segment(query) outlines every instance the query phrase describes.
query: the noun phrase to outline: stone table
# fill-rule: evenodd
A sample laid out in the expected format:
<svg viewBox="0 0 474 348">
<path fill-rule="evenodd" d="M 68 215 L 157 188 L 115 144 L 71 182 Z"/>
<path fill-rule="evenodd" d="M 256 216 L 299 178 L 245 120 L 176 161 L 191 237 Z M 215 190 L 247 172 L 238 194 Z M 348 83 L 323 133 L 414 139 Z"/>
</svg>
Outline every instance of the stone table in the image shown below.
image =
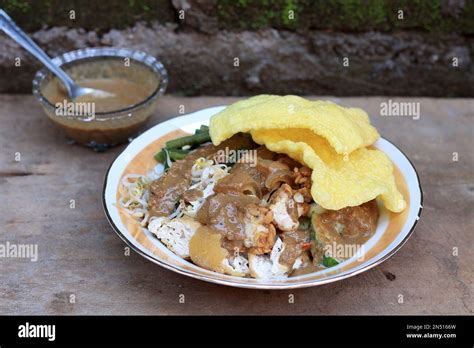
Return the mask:
<svg viewBox="0 0 474 348">
<path fill-rule="evenodd" d="M 474 99 L 456 99 L 402 98 L 420 103 L 421 117 L 417 120 L 405 117 L 379 117 L 382 102 L 387 102 L 388 98 L 331 98 L 340 103 L 364 108 L 381 134 L 399 146 L 412 160 L 420 175 L 424 193 L 424 209 L 421 220 L 414 234 L 397 254 L 379 266 L 349 279 L 322 286 L 290 291 L 261 291 L 232 288 L 191 279 L 162 268 L 133 253 L 128 257 L 124 251 L 125 245 L 109 226 L 102 209 L 101 196 L 105 172 L 114 157 L 124 149 L 124 144 L 104 153 L 96 153 L 84 147 L 67 144 L 60 131 L 53 127 L 31 95 L 0 95 L 0 243 L 38 244 L 38 260 L 0 258 L 0 314 L 472 314 L 474 308 L 473 295 L 474 183 L 473 128 Z M 186 113 L 202 108 L 233 102 L 234 98 L 209 97 L 189 98 L 166 96 L 161 100 L 149 125 L 153 125 L 178 114 L 180 104 L 184 105 Z M 185 294 L 185 304 L 179 304 L 180 294 Z M 287 301 L 291 293 L 294 297 L 294 304 Z M 70 208 L 71 200 L 75 200 L 75 209 Z"/>
</svg>

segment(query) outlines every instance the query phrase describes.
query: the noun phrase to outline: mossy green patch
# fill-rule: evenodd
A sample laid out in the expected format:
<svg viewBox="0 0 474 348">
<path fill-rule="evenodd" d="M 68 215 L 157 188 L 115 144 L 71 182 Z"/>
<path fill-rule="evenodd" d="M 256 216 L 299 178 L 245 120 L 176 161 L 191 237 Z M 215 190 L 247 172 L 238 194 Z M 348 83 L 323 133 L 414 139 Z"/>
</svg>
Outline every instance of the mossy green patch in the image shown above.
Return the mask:
<svg viewBox="0 0 474 348">
<path fill-rule="evenodd" d="M 440 0 L 261 0 L 218 0 L 211 11 L 217 18 L 220 29 L 237 30 L 257 30 L 270 27 L 295 31 L 321 30 L 354 32 L 375 31 L 388 32 L 398 30 L 413 30 L 437 33 L 455 32 L 470 35 L 474 34 L 474 1 L 456 2 L 452 3 Z M 178 19 L 171 0 L 130 0 L 126 1 L 116 0 L 101 1 L 51 0 L 40 1 L 26 0 L 0 0 L 0 8 L 5 9 L 20 26 L 30 31 L 46 26 L 82 27 L 88 29 L 107 30 L 113 28 L 121 29 L 133 25 L 137 20 L 148 21 L 157 20 L 162 23 L 171 22 L 182 24 Z M 68 15 L 70 10 L 75 10 L 76 18 L 72 21 Z M 398 18 L 399 10 L 403 11 L 403 19 Z M 191 1 L 191 6 L 198 6 Z"/>
<path fill-rule="evenodd" d="M 221 0 L 217 6 L 217 11 L 220 27 L 233 30 L 254 30 L 266 27 L 303 31 L 311 29 L 360 32 L 367 31 L 381 31 L 385 32 L 399 29 L 418 30 L 432 32 L 457 32 L 467 34 L 474 34 L 474 1 L 470 1 L 460 5 L 455 11 L 444 11 L 441 0 L 335 0 L 331 1 L 311 0 L 265 0 L 261 1 L 251 0 L 241 0 L 237 1 Z M 403 11 L 403 19 L 398 18 L 398 10 Z M 291 10 L 294 18 L 287 16 Z"/>
<path fill-rule="evenodd" d="M 98 1 L 52 0 L 39 1 L 27 0 L 0 0 L 0 8 L 4 9 L 22 28 L 28 31 L 32 31 L 37 30 L 45 26 L 48 27 L 55 26 L 78 27 L 84 28 L 90 30 L 107 30 L 113 28 L 121 29 L 132 25 L 139 20 L 148 21 L 157 20 L 163 22 L 176 22 L 176 13 L 170 0 L 134 0 L 122 1 L 118 0 Z M 70 18 L 70 11 L 74 10 L 75 18 Z"/>
</svg>

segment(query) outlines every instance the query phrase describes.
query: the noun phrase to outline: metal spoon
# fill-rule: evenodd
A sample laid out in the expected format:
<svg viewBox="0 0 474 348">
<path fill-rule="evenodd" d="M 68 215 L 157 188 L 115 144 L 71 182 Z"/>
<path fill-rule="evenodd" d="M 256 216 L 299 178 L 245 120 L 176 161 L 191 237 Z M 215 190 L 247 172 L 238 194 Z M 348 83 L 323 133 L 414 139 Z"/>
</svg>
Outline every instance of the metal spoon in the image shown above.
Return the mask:
<svg viewBox="0 0 474 348">
<path fill-rule="evenodd" d="M 49 56 L 25 33 L 18 27 L 12 19 L 8 16 L 6 12 L 0 9 L 0 29 L 2 30 L 20 45 L 39 60 L 53 73 L 63 82 L 72 101 L 84 95 L 89 95 L 100 98 L 112 97 L 114 94 L 98 89 L 81 87 L 74 83 L 70 76 L 65 73 L 60 67 L 53 63 Z"/>
</svg>

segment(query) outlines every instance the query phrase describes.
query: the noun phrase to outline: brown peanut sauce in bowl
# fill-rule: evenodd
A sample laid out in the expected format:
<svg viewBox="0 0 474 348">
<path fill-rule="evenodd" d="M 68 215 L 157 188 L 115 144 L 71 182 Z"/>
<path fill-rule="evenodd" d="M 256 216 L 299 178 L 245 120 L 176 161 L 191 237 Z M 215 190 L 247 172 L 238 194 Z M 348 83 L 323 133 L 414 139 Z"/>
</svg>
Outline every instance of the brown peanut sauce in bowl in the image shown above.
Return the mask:
<svg viewBox="0 0 474 348">
<path fill-rule="evenodd" d="M 75 103 L 93 103 L 95 111 L 100 113 L 111 112 L 125 108 L 132 105 L 135 105 L 146 99 L 149 95 L 147 88 L 132 81 L 122 78 L 102 78 L 92 79 L 80 79 L 75 82 L 80 86 L 99 89 L 111 93 L 111 96 L 102 97 L 98 97 L 92 94 L 83 95 L 76 99 Z M 49 101 L 55 105 L 72 102 L 63 85 L 56 79 L 55 79 L 45 86 L 42 93 L 47 97 Z"/>
<path fill-rule="evenodd" d="M 167 72 L 161 63 L 153 57 L 142 52 L 125 49 L 107 48 L 92 48 L 66 53 L 52 60 L 64 69 L 78 85 L 102 90 L 112 95 L 106 97 L 91 95 L 85 95 L 72 102 L 69 97 L 63 84 L 47 70 L 43 69 L 38 72 L 33 82 L 33 93 L 40 102 L 50 120 L 62 129 L 68 137 L 76 142 L 93 148 L 97 150 L 103 150 L 111 146 L 126 142 L 143 128 L 156 108 L 158 97 L 164 93 L 168 83 Z"/>
</svg>

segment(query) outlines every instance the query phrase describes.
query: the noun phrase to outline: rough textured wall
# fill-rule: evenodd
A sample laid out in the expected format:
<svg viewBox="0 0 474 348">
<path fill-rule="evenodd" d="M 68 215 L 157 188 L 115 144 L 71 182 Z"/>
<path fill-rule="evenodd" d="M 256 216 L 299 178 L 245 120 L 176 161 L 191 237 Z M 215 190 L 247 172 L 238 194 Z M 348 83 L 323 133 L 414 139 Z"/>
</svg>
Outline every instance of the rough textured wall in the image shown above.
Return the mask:
<svg viewBox="0 0 474 348">
<path fill-rule="evenodd" d="M 0 6 L 17 19 L 19 25 L 32 32 L 45 26 L 56 26 L 79 27 L 88 30 L 107 30 L 111 28 L 123 29 L 139 21 L 149 21 L 156 20 L 162 23 L 179 23 L 180 27 L 187 27 L 204 32 L 213 32 L 220 29 L 237 30 L 254 30 L 271 27 L 301 32 L 309 30 L 354 31 L 358 32 L 367 31 L 420 30 L 434 32 L 455 32 L 474 35 L 474 1 L 468 0 L 288 0 L 108 0 L 0 0 Z M 398 9 L 404 10 L 404 21 L 398 19 Z M 186 13 L 185 19 L 179 20 L 179 12 L 182 8 Z M 71 10 L 75 10 L 75 17 L 72 21 L 68 15 Z M 288 11 L 293 11 L 294 19 L 289 18 Z"/>
<path fill-rule="evenodd" d="M 5 0 L 0 3 L 20 25 L 31 31 L 35 40 L 52 56 L 74 49 L 95 46 L 116 46 L 136 48 L 159 57 L 168 69 L 170 77 L 169 92 L 190 95 L 208 94 L 221 95 L 245 95 L 259 93 L 280 93 L 354 95 L 396 95 L 473 96 L 474 1 L 463 0 L 425 1 L 340 0 L 336 1 L 252 1 L 248 0 L 230 1 L 179 0 L 165 1 L 33 1 Z M 30 92 L 33 74 L 40 66 L 24 51 L 6 37 L 0 37 L 0 92 Z M 13 67 L 16 56 L 22 59 L 21 69 Z M 403 10 L 403 21 L 397 18 L 399 9 Z M 70 19 L 70 9 L 74 10 L 74 20 Z"/>
</svg>

